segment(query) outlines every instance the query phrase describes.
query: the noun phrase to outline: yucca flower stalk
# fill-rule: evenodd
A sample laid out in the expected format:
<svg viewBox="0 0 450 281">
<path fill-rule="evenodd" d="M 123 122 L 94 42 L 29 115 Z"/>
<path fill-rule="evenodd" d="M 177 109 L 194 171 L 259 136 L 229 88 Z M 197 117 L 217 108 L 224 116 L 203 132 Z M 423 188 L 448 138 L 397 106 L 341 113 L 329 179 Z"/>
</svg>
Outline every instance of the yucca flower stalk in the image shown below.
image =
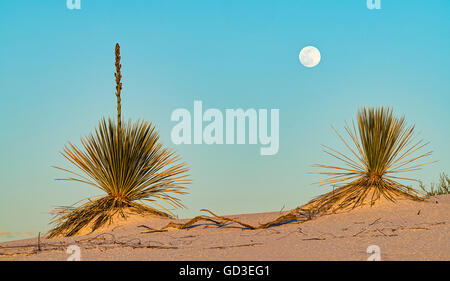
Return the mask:
<svg viewBox="0 0 450 281">
<path fill-rule="evenodd" d="M 314 209 L 319 212 L 336 211 L 360 206 L 364 204 L 373 204 L 382 197 L 394 202 L 399 198 L 406 198 L 416 200 L 422 200 L 422 195 L 414 189 L 399 182 L 400 181 L 418 181 L 411 178 L 394 176 L 398 173 L 415 171 L 432 162 L 422 163 L 417 162 L 432 153 L 428 152 L 414 156 L 421 149 L 429 143 L 418 140 L 414 125 L 407 126 L 404 116 L 400 118 L 394 116 L 391 108 L 380 107 L 376 108 L 371 108 L 362 107 L 357 114 L 357 128 L 354 121 L 352 127 L 346 125 L 345 130 L 353 142 L 347 141 L 333 128 L 341 141 L 350 152 L 345 154 L 325 145 L 324 151 L 342 162 L 344 166 L 314 165 L 319 168 L 327 169 L 329 171 L 313 173 L 329 176 L 318 184 L 325 185 L 344 183 L 342 186 L 309 202 L 306 206 Z"/>
<path fill-rule="evenodd" d="M 130 122 L 123 123 L 121 119 L 121 94 L 122 86 L 121 79 L 120 46 L 116 44 L 115 54 L 116 60 L 116 71 L 117 123 L 113 120 L 103 118 L 94 132 L 87 137 L 81 139 L 82 150 L 70 143 L 64 148 L 62 155 L 81 171 L 80 173 L 57 167 L 56 168 L 72 174 L 73 177 L 59 179 L 79 182 L 95 186 L 106 194 L 95 198 L 86 199 L 69 207 L 61 207 L 56 209 L 56 214 L 52 221 L 56 225 L 49 233 L 48 237 L 65 236 L 71 236 L 77 234 L 80 230 L 88 228 L 88 231 L 93 231 L 111 220 L 117 215 L 125 218 L 128 213 L 151 214 L 168 217 L 172 217 L 172 212 L 157 201 L 163 201 L 172 207 L 184 207 L 180 200 L 174 196 L 185 193 L 186 185 L 191 182 L 187 177 L 187 167 L 176 153 L 166 148 L 159 141 L 159 135 L 154 126 L 144 121 L 134 123 Z M 163 210 L 158 210 L 148 204 L 153 204 Z"/>
</svg>

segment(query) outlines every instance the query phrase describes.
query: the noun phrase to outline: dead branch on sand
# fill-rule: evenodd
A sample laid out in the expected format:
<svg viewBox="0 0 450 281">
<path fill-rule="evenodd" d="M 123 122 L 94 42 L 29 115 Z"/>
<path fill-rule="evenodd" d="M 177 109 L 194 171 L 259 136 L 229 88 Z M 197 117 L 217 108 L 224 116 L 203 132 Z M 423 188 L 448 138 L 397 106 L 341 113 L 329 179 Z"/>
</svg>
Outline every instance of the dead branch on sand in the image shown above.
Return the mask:
<svg viewBox="0 0 450 281">
<path fill-rule="evenodd" d="M 305 210 L 300 209 L 281 216 L 272 221 L 257 226 L 253 226 L 244 222 L 231 218 L 217 215 L 211 211 L 206 209 L 201 209 L 200 211 L 211 213 L 212 217 L 207 216 L 203 215 L 195 217 L 187 222 L 185 223 L 179 223 L 171 222 L 162 228 L 158 230 L 144 225 L 140 225 L 140 227 L 144 227 L 150 230 L 150 231 L 146 233 L 159 232 L 163 231 L 168 228 L 182 229 L 186 229 L 192 226 L 199 221 L 207 221 L 212 222 L 219 226 L 223 225 L 227 222 L 233 222 L 238 224 L 248 229 L 253 230 L 264 229 L 268 228 L 272 226 L 279 225 L 287 223 L 291 221 L 301 222 L 310 220 L 314 217 L 310 213 Z"/>
</svg>

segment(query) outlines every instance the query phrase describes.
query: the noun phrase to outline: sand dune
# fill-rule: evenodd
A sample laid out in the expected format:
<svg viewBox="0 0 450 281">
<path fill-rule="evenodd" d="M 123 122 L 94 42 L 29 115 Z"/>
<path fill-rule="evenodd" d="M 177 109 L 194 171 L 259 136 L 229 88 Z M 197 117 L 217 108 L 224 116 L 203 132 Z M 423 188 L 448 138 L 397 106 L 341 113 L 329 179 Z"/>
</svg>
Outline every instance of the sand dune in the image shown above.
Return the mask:
<svg viewBox="0 0 450 281">
<path fill-rule="evenodd" d="M 66 260 L 70 255 L 65 251 L 69 245 L 79 245 L 81 252 L 81 260 L 366 260 L 371 255 L 366 252 L 369 245 L 378 245 L 381 251 L 381 260 L 450 260 L 450 251 L 449 226 L 450 194 L 430 198 L 424 202 L 402 200 L 395 203 L 384 203 L 369 207 L 362 207 L 349 212 L 324 216 L 302 223 L 295 222 L 260 230 L 248 230 L 235 223 L 229 223 L 220 227 L 210 222 L 199 222 L 186 230 L 171 229 L 161 232 L 151 232 L 141 224 L 157 230 L 168 224 L 172 220 L 149 217 L 133 217 L 124 222 L 119 222 L 99 232 L 68 238 L 40 239 L 38 252 L 38 238 L 0 243 L 0 260 Z M 253 225 L 257 225 L 274 219 L 289 212 L 264 213 L 235 215 L 229 216 Z M 188 220 L 179 220 L 176 222 L 185 222 Z"/>
</svg>

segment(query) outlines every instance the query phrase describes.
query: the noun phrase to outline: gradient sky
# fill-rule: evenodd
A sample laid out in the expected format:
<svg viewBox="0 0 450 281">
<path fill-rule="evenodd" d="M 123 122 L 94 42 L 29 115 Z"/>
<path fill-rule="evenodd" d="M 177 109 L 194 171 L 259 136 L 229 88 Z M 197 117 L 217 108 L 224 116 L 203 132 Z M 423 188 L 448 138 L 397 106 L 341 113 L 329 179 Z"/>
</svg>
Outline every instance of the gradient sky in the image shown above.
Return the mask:
<svg viewBox="0 0 450 281">
<path fill-rule="evenodd" d="M 321 178 L 310 174 L 315 163 L 335 163 L 321 151 L 320 143 L 342 148 L 330 125 L 342 130 L 345 123 L 355 118 L 358 108 L 364 105 L 385 105 L 394 107 L 396 113 L 415 123 L 437 162 L 412 175 L 428 184 L 437 181 L 441 172 L 450 173 L 450 80 L 450 32 L 450 1 L 382 1 L 382 10 L 367 10 L 365 0 L 339 1 L 213 1 L 105 1 L 81 0 L 82 10 L 68 10 L 64 1 L 0 0 L 0 133 L 0 241 L 23 238 L 49 229 L 50 212 L 55 206 L 68 205 L 99 192 L 90 186 L 53 180 L 66 175 L 50 166 L 72 167 L 59 153 L 68 140 L 76 144 L 95 127 L 101 116 L 115 116 L 114 73 L 114 46 L 117 41 L 121 45 L 123 81 L 122 106 L 124 118 L 141 119 L 155 122 L 166 145 L 178 150 L 190 167 L 193 183 L 183 199 L 188 208 L 174 211 L 181 218 L 197 216 L 201 208 L 208 208 L 219 214 L 262 212 L 293 208 L 330 189 L 312 184 Z M 280 150 L 275 156 L 260 156 L 259 145 L 174 145 L 170 139 L 170 132 L 175 123 L 169 120 L 173 109 L 182 107 L 193 111 L 193 100 L 203 100 L 203 108 L 217 108 L 224 112 L 226 108 L 280 108 Z M 299 50 L 308 45 L 316 46 L 323 56 L 320 64 L 313 68 L 302 67 L 298 59 Z"/>
</svg>

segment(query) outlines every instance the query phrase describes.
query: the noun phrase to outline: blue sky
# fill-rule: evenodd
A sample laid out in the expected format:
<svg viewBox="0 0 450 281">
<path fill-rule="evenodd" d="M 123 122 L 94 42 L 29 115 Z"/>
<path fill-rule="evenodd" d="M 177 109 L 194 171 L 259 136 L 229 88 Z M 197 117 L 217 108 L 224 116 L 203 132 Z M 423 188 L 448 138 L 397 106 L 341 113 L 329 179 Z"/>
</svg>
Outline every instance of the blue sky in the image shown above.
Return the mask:
<svg viewBox="0 0 450 281">
<path fill-rule="evenodd" d="M 354 119 L 359 107 L 365 105 L 387 105 L 415 124 L 424 139 L 431 142 L 428 148 L 438 162 L 412 175 L 428 183 L 437 181 L 441 172 L 450 173 L 449 123 L 450 119 L 450 83 L 448 76 L 450 65 L 450 1 L 382 1 L 382 10 L 367 10 L 365 0 L 333 1 L 104 1 L 81 0 L 82 10 L 67 10 L 65 0 L 39 1 L 0 1 L 0 132 L 0 241 L 25 237 L 25 232 L 46 232 L 51 210 L 56 206 L 70 204 L 99 192 L 82 184 L 54 181 L 65 174 L 50 166 L 71 167 L 59 153 L 68 141 L 79 144 L 80 137 L 89 134 L 102 116 L 115 116 L 114 76 L 114 44 L 121 44 L 123 80 L 122 106 L 124 118 L 152 120 L 159 129 L 162 141 L 169 147 L 176 148 L 190 167 L 193 181 L 188 194 L 183 199 L 188 208 L 174 212 L 180 217 L 191 217 L 199 214 L 201 207 L 223 214 L 272 211 L 293 208 L 328 190 L 312 184 L 319 179 L 311 173 L 313 164 L 333 161 L 322 152 L 320 144 L 341 147 L 330 126 L 342 129 L 345 123 Z M 170 121 L 171 111 L 181 107 L 193 111 L 193 100 L 203 100 L 203 108 L 257 108 L 280 108 L 280 150 L 275 156 L 260 156 L 259 145 L 174 145 L 170 139 L 170 132 L 175 123 Z M 306 68 L 299 63 L 298 56 L 301 49 L 311 44 L 320 50 L 322 59 L 318 67 Z"/>
</svg>

